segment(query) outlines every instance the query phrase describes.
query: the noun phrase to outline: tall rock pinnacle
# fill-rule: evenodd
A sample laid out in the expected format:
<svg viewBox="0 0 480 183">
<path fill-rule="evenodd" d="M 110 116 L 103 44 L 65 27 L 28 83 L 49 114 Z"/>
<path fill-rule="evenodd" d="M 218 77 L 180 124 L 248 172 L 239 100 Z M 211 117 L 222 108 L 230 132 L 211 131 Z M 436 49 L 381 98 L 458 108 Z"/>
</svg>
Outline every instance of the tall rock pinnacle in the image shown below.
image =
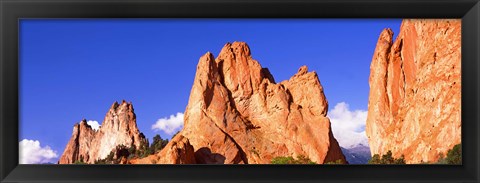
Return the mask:
<svg viewBox="0 0 480 183">
<path fill-rule="evenodd" d="M 389 29 L 385 29 L 380 35 L 373 57 L 370 69 L 370 90 L 366 130 L 372 154 L 384 154 L 390 149 L 395 157 L 404 155 L 407 163 L 436 162 L 441 154 L 446 155 L 448 149 L 461 142 L 461 28 L 461 20 L 421 20 L 415 19 L 413 20 L 404 20 L 401 25 L 400 32 L 393 43 L 393 32 Z"/>
<path fill-rule="evenodd" d="M 136 118 L 132 104 L 124 101 L 120 104 L 114 102 L 108 111 L 102 124 L 98 131 L 93 130 L 88 124 L 86 120 L 82 120 L 81 122 L 74 125 L 72 136 L 65 149 L 59 161 L 59 164 L 70 164 L 80 160 L 82 160 L 86 163 L 94 163 L 96 160 L 105 158 L 115 147 L 122 144 L 128 147 L 132 146 L 139 147 L 141 142 L 146 140 L 143 134 L 139 132 L 136 122 Z"/>
<path fill-rule="evenodd" d="M 289 80 L 279 83 L 275 83 L 274 78 L 266 68 L 262 68 L 258 62 L 252 58 L 250 49 L 246 43 L 240 42 L 233 42 L 225 45 L 216 59 L 211 53 L 207 53 L 200 58 L 185 115 L 185 123 L 184 128 L 180 134 L 186 137 L 195 149 L 196 163 L 237 164 L 269 164 L 272 158 L 279 156 L 305 156 L 318 163 L 333 161 L 340 159 L 345 163 L 345 159 L 338 144 L 332 133 L 329 120 L 326 116 L 328 108 L 328 103 L 324 95 L 322 87 L 315 72 L 308 72 L 307 66 L 300 68 L 298 73 Z"/>
</svg>

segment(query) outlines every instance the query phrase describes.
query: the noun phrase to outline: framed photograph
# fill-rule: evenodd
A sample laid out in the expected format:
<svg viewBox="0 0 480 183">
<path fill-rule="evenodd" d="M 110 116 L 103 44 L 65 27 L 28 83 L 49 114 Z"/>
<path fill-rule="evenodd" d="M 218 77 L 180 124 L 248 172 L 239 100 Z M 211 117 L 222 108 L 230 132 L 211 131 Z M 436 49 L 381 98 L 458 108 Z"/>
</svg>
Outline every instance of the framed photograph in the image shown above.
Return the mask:
<svg viewBox="0 0 480 183">
<path fill-rule="evenodd" d="M 0 127 L 0 182 L 479 182 L 479 88 L 480 4 L 477 0 L 409 1 L 323 1 L 319 0 L 295 1 L 249 1 L 245 0 L 175 1 L 151 0 L 141 1 L 17 0 L 1 0 L 0 5 L 1 32 Z"/>
</svg>

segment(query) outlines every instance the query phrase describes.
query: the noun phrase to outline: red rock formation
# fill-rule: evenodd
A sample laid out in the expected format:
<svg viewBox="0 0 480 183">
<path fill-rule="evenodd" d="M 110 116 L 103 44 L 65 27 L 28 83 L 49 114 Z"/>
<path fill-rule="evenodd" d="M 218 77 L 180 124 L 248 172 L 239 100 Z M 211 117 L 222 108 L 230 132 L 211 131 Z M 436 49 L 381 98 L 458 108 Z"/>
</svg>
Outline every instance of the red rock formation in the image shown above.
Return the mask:
<svg viewBox="0 0 480 183">
<path fill-rule="evenodd" d="M 96 160 L 105 158 L 117 146 L 122 144 L 128 147 L 132 146 L 139 147 L 142 141 L 146 141 L 144 136 L 139 131 L 136 124 L 136 118 L 132 104 L 124 101 L 119 105 L 116 101 L 108 111 L 102 125 L 98 131 L 93 130 L 84 119 L 79 123 L 75 124 L 72 136 L 65 149 L 59 161 L 59 164 L 70 164 L 82 159 L 86 163 L 92 163 Z"/>
<path fill-rule="evenodd" d="M 399 34 L 393 43 L 393 32 L 389 29 L 385 29 L 379 37 L 371 65 L 369 106 L 366 130 L 372 154 L 384 154 L 390 149 L 395 157 L 405 155 L 406 163 L 434 162 L 438 160 L 440 152 L 445 155 L 448 149 L 461 142 L 461 21 L 457 20 L 403 20 Z"/>
<path fill-rule="evenodd" d="M 195 155 L 197 163 L 229 164 L 251 164 L 256 163 L 269 164 L 272 158 L 279 156 L 295 156 L 303 155 L 318 163 L 333 161 L 340 159 L 345 162 L 345 158 L 342 153 L 338 144 L 332 133 L 329 120 L 326 116 L 328 108 L 328 103 L 324 95 L 322 87 L 315 72 L 308 72 L 307 66 L 301 67 L 296 75 L 287 81 L 276 83 L 267 68 L 262 68 L 258 62 L 252 59 L 249 47 L 243 42 L 234 42 L 233 44 L 227 43 L 216 59 L 210 52 L 200 58 L 188 105 L 185 112 L 185 121 L 184 128 L 180 134 L 188 138 L 195 149 Z"/>
<path fill-rule="evenodd" d="M 330 121 L 326 116 L 328 109 L 328 104 L 316 72 L 309 72 L 306 66 L 301 67 L 297 73 L 287 81 L 276 83 L 267 68 L 262 68 L 258 62 L 252 59 L 249 48 L 245 43 L 235 42 L 226 44 L 216 60 L 210 52 L 201 57 L 197 67 L 197 71 L 185 115 L 184 129 L 168 143 L 166 147 L 159 152 L 144 158 L 127 160 L 122 158 L 120 163 L 139 164 L 241 164 L 254 163 L 269 164 L 272 158 L 279 156 L 305 156 L 318 163 L 340 160 L 347 162 L 331 130 Z M 122 144 L 127 146 L 134 145 L 138 148 L 141 141 L 145 140 L 138 131 L 132 106 L 124 102 L 119 106 L 115 103 L 109 111 L 99 131 L 95 132 L 84 121 L 76 125 L 71 139 L 59 163 L 71 163 L 83 157 L 85 162 L 91 163 L 98 159 L 104 158 L 118 145 Z"/>
</svg>

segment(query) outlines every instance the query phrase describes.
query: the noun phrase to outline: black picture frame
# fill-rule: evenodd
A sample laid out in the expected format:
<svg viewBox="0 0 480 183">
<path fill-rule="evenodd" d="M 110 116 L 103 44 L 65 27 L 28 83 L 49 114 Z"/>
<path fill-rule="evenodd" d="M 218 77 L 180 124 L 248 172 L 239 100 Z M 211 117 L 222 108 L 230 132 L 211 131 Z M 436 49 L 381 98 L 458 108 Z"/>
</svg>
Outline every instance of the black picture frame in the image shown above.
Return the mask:
<svg viewBox="0 0 480 183">
<path fill-rule="evenodd" d="M 290 0 L 286 1 L 274 0 L 158 0 L 115 0 L 111 1 L 101 0 L 0 0 L 1 61 L 0 94 L 0 182 L 227 182 L 398 182 L 480 182 L 479 133 L 479 99 L 480 4 L 478 0 L 325 0 Z M 20 18 L 462 18 L 462 129 L 463 165 L 327 165 L 323 166 L 307 165 L 157 165 L 100 165 L 90 166 L 68 165 L 18 165 L 18 124 L 19 120 L 18 87 L 18 24 Z"/>
</svg>

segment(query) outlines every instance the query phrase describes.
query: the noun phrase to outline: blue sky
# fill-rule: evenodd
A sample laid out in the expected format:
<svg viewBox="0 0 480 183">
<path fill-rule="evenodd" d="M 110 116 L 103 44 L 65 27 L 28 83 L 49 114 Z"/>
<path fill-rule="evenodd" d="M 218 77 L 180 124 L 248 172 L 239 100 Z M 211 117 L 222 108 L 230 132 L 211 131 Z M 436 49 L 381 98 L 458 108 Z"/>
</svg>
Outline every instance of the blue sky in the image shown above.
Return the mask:
<svg viewBox="0 0 480 183">
<path fill-rule="evenodd" d="M 250 46 L 253 58 L 269 69 L 277 82 L 290 78 L 302 64 L 317 72 L 332 110 L 339 104 L 350 112 L 367 110 L 369 89 L 368 82 L 370 64 L 379 34 L 385 28 L 391 28 L 397 34 L 401 23 L 401 19 L 58 19 L 25 19 L 20 21 L 20 140 L 27 139 L 40 142 L 40 148 L 48 147 L 60 156 L 72 133 L 73 125 L 84 118 L 101 123 L 108 109 L 114 101 L 120 101 L 124 99 L 133 103 L 139 128 L 150 140 L 157 133 L 166 139 L 172 136 L 162 131 L 153 131 L 152 127 L 158 120 L 179 113 L 183 113 L 187 104 L 199 57 L 209 50 L 216 56 L 226 42 L 244 41 Z M 339 119 L 344 113 L 335 113 Z"/>
</svg>

